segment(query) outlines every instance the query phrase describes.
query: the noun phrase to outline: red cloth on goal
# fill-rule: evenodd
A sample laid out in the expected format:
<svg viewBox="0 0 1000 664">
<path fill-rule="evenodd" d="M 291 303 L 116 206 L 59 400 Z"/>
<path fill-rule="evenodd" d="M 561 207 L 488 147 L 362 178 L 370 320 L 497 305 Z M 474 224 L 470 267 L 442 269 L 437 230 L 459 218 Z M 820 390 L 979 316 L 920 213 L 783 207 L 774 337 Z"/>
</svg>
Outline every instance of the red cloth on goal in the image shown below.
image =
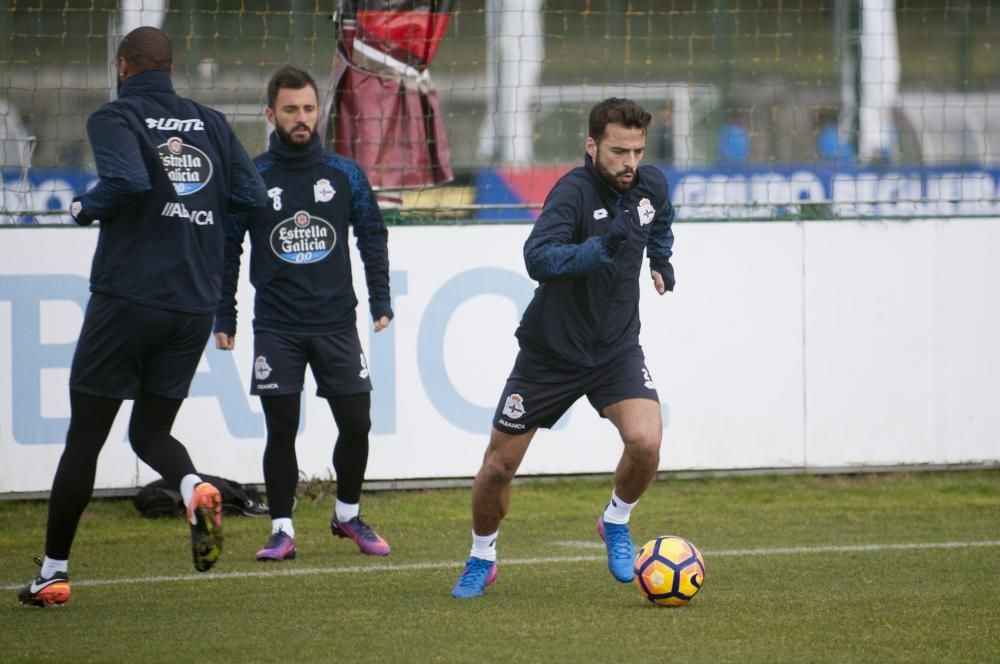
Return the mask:
<svg viewBox="0 0 1000 664">
<path fill-rule="evenodd" d="M 375 189 L 398 189 L 439 185 L 453 180 L 450 149 L 441 116 L 438 96 L 430 79 L 428 67 L 447 28 L 452 0 L 344 0 L 339 21 L 340 41 L 334 63 L 334 99 L 335 126 L 334 151 L 360 162 Z"/>
</svg>

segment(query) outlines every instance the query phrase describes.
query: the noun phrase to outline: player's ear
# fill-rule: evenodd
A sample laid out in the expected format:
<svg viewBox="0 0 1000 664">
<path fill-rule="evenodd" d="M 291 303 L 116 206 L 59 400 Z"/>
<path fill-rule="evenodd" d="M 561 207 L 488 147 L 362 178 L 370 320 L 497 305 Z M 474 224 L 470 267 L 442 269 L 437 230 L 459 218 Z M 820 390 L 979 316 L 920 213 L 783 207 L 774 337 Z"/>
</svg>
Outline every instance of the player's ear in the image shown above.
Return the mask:
<svg viewBox="0 0 1000 664">
<path fill-rule="evenodd" d="M 276 124 L 274 110 L 269 106 L 265 106 L 265 116 L 267 120 L 270 124 L 274 125 Z"/>
<path fill-rule="evenodd" d="M 596 156 L 597 146 L 596 141 L 591 137 L 587 137 L 585 145 L 585 151 L 591 158 L 596 160 Z"/>
</svg>

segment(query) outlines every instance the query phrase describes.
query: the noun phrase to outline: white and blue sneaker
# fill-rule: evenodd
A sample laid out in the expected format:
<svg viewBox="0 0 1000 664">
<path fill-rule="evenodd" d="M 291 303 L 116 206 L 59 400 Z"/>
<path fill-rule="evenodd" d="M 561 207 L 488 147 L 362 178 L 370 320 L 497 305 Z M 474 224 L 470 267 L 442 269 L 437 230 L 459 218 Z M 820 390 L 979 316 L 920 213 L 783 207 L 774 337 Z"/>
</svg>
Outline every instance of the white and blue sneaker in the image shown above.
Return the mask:
<svg viewBox="0 0 1000 664">
<path fill-rule="evenodd" d="M 603 511 L 597 522 L 597 532 L 606 545 L 609 570 L 616 580 L 623 583 L 628 583 L 633 580 L 634 574 L 635 551 L 632 543 L 628 524 L 614 524 L 604 522 Z"/>
<path fill-rule="evenodd" d="M 456 598 L 470 598 L 483 595 L 486 588 L 493 584 L 496 579 L 498 572 L 496 562 L 470 556 L 463 571 L 452 590 L 452 596 Z"/>
</svg>

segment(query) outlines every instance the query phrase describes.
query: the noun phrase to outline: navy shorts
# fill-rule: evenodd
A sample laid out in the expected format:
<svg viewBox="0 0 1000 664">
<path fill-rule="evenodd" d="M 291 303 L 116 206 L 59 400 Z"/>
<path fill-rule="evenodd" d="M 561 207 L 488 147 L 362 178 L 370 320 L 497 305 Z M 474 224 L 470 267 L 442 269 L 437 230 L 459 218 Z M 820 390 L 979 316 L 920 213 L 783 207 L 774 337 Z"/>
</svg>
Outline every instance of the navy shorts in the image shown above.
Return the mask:
<svg viewBox="0 0 1000 664">
<path fill-rule="evenodd" d="M 317 385 L 317 396 L 325 398 L 370 392 L 372 388 L 367 361 L 362 349 L 356 327 L 339 332 L 322 335 L 308 335 L 271 331 L 256 331 L 254 338 L 254 361 L 250 395 L 271 396 L 298 393 L 303 390 L 306 364 L 310 366 Z"/>
<path fill-rule="evenodd" d="M 159 309 L 101 293 L 93 293 L 88 303 L 79 339 L 74 353 L 70 376 L 70 387 L 77 391 L 104 397 L 120 399 L 136 399 L 143 390 L 172 400 L 185 398 L 211 333 L 213 314 L 193 314 Z"/>
<path fill-rule="evenodd" d="M 493 417 L 493 426 L 500 431 L 510 434 L 524 433 L 536 427 L 551 428 L 566 411 L 582 396 L 586 395 L 594 409 L 604 418 L 602 411 L 608 406 L 627 399 L 638 398 L 650 399 L 659 402 L 657 391 L 647 368 L 642 347 L 637 345 L 606 364 L 590 368 L 571 368 L 549 361 L 540 353 L 520 350 Z"/>
</svg>

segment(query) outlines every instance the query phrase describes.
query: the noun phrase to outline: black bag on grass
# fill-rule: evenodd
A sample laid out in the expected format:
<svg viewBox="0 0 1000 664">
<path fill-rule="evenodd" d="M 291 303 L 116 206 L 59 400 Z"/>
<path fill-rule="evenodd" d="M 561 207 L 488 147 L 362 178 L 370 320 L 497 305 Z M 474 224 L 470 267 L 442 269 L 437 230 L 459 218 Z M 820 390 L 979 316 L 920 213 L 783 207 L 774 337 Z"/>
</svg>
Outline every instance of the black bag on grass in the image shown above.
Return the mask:
<svg viewBox="0 0 1000 664">
<path fill-rule="evenodd" d="M 269 509 L 255 488 L 243 486 L 237 482 L 216 476 L 200 475 L 203 480 L 211 483 L 219 489 L 222 499 L 223 513 L 227 515 L 243 515 L 257 517 L 269 517 Z M 168 485 L 167 480 L 160 479 L 146 485 L 137 493 L 133 500 L 136 509 L 145 517 L 152 518 L 163 516 L 183 516 L 185 512 L 182 496 L 178 490 Z"/>
</svg>

